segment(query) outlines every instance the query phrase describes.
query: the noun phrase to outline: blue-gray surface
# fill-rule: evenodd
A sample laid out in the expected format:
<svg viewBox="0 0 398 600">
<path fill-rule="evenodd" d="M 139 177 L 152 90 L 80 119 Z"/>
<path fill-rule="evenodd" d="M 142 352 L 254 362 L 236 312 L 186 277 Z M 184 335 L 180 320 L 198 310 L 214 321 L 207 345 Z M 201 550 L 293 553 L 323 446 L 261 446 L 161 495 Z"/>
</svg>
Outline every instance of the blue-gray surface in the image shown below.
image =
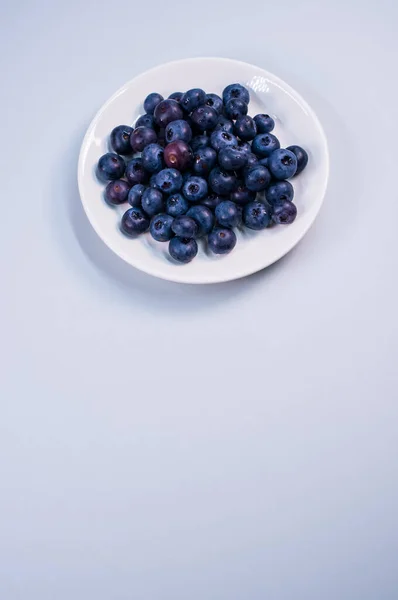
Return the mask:
<svg viewBox="0 0 398 600">
<path fill-rule="evenodd" d="M 337 600 L 394 600 L 398 597 L 397 350 L 398 201 L 395 180 L 397 157 L 397 5 L 396 1 L 309 0 L 227 5 L 206 0 L 199 3 L 72 0 L 68 2 L 26 1 L 1 3 L 0 47 L 1 193 L 1 267 L 0 570 L 0 600 Z M 315 225 L 299 246 L 278 264 L 246 280 L 210 287 L 185 287 L 151 279 L 124 265 L 101 244 L 83 216 L 76 185 L 76 163 L 82 136 L 97 108 L 123 83 L 148 68 L 167 60 L 200 55 L 221 55 L 256 63 L 286 79 L 313 105 L 324 125 L 330 142 L 332 171 L 326 202 Z"/>
</svg>

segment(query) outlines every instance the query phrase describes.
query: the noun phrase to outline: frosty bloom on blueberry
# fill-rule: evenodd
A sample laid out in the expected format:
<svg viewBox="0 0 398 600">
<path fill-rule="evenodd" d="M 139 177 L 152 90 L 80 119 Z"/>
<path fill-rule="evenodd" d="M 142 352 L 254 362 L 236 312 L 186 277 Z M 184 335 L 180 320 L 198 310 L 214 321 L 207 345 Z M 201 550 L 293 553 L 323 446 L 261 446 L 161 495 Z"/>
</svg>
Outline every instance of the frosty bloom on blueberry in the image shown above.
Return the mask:
<svg viewBox="0 0 398 600">
<path fill-rule="evenodd" d="M 307 151 L 296 143 L 283 149 L 275 132 L 275 118 L 264 112 L 253 117 L 249 115 L 250 93 L 241 83 L 236 82 L 226 86 L 220 95 L 197 87 L 184 92 L 171 92 L 167 98 L 158 92 L 151 92 L 142 102 L 145 112 L 136 121 L 135 125 L 116 125 L 110 133 L 109 143 L 112 150 L 99 158 L 97 166 L 97 178 L 106 184 L 103 199 L 114 208 L 124 204 L 130 205 L 121 218 L 120 231 L 132 239 L 145 232 L 158 242 L 169 242 L 168 249 L 172 262 L 183 264 L 191 262 L 199 252 L 196 238 L 202 238 L 212 254 L 221 255 L 230 253 L 238 242 L 234 228 L 243 226 L 253 230 L 262 230 L 274 225 L 290 225 L 297 217 L 297 207 L 293 202 L 295 189 L 289 179 L 296 177 L 306 168 L 309 158 Z"/>
</svg>

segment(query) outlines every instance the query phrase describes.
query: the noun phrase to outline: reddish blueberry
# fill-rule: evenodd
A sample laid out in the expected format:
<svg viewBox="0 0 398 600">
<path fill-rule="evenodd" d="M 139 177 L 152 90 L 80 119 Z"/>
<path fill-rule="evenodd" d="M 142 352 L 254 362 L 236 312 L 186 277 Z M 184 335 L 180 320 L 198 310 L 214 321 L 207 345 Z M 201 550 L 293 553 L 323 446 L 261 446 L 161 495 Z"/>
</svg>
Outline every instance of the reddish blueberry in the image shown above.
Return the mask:
<svg viewBox="0 0 398 600">
<path fill-rule="evenodd" d="M 122 180 L 115 180 L 108 183 L 105 190 L 105 199 L 109 204 L 114 205 L 118 205 L 123 203 L 127 201 L 128 196 L 130 189 L 130 185 L 126 181 Z"/>
<path fill-rule="evenodd" d="M 174 100 L 167 99 L 160 102 L 156 107 L 154 113 L 154 118 L 157 125 L 162 127 L 166 127 L 169 123 L 173 121 L 182 119 L 183 115 L 181 108 L 179 103 Z"/>
<path fill-rule="evenodd" d="M 146 127 L 140 126 L 135 129 L 131 134 L 130 139 L 131 148 L 136 152 L 142 152 L 147 145 L 157 142 L 157 135 L 153 128 Z"/>
<path fill-rule="evenodd" d="M 176 140 L 166 145 L 164 152 L 164 159 L 167 166 L 173 168 L 177 169 L 182 172 L 190 168 L 192 164 L 193 160 L 193 155 L 190 146 L 185 142 L 181 140 Z"/>
</svg>

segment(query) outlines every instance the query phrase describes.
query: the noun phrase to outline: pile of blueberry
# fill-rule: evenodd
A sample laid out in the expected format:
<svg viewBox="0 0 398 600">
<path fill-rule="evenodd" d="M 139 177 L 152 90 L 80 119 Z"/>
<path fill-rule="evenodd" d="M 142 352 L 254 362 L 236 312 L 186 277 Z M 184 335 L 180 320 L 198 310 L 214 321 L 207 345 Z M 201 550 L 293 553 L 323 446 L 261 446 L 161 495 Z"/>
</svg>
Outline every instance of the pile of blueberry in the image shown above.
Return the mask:
<svg viewBox="0 0 398 600">
<path fill-rule="evenodd" d="M 190 262 L 198 253 L 197 238 L 207 236 L 209 250 L 216 254 L 228 254 L 236 245 L 235 227 L 242 225 L 254 230 L 260 230 L 274 224 L 291 224 L 296 217 L 297 209 L 293 203 L 294 189 L 288 179 L 302 172 L 309 160 L 305 150 L 296 145 L 281 150 L 279 140 L 271 133 L 276 123 L 268 114 L 258 114 L 253 118 L 248 115 L 249 91 L 238 83 L 226 86 L 221 97 L 213 93 L 207 94 L 201 89 L 192 89 L 184 93 L 176 92 L 165 99 L 158 93 L 151 93 L 144 101 L 145 114 L 136 121 L 135 128 L 121 124 L 111 132 L 110 141 L 113 152 L 105 154 L 99 159 L 97 171 L 100 179 L 108 182 L 105 192 L 105 199 L 111 206 L 127 202 L 132 206 L 123 214 L 120 228 L 125 235 L 133 236 L 148 231 L 156 241 L 169 242 L 169 252 L 173 259 L 182 263 Z"/>
</svg>

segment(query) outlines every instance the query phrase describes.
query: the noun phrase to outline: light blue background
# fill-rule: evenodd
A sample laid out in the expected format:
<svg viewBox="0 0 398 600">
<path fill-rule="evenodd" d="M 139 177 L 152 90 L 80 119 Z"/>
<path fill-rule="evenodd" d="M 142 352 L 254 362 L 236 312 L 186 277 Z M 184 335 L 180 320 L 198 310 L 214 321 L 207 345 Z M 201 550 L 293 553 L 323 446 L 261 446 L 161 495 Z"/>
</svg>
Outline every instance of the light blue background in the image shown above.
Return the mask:
<svg viewBox="0 0 398 600">
<path fill-rule="evenodd" d="M 63 2 L 25 1 L 1 3 L 0 48 L 1 213 L 0 220 L 1 265 L 0 600 L 396 600 L 398 596 L 397 437 L 398 414 L 397 171 L 397 1 L 295 0 L 222 4 L 207 0 L 195 3 L 74 0 Z M 331 180 L 325 203 L 313 229 L 292 253 L 269 269 L 242 281 L 209 287 L 186 287 L 158 281 L 131 269 L 111 254 L 91 229 L 82 212 L 76 184 L 77 157 L 84 132 L 97 109 L 124 82 L 155 64 L 174 59 L 202 55 L 227 56 L 258 64 L 290 82 L 319 113 L 331 145 Z"/>
</svg>

